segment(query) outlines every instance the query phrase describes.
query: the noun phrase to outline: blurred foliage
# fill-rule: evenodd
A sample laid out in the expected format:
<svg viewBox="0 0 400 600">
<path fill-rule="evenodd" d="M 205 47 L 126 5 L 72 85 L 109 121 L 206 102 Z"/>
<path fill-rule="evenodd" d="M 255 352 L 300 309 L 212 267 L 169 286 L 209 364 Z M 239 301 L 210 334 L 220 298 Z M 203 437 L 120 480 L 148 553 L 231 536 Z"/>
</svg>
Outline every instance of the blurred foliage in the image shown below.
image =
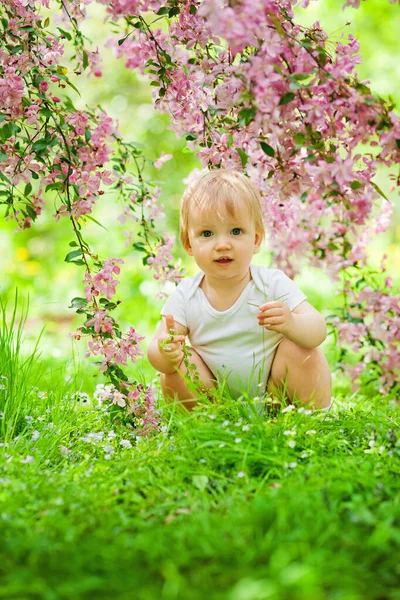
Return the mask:
<svg viewBox="0 0 400 600">
<path fill-rule="evenodd" d="M 154 110 L 151 95 L 153 90 L 145 78 L 124 67 L 124 61 L 114 59 L 112 48 L 102 48 L 112 28 L 104 22 L 104 7 L 97 4 L 88 7 L 90 17 L 84 24 L 84 34 L 99 48 L 104 59 L 101 78 L 80 76 L 73 82 L 81 91 L 80 97 L 72 91 L 71 99 L 77 108 L 99 105 L 111 116 L 118 119 L 120 131 L 126 140 L 140 144 L 149 158 L 156 159 L 163 152 L 173 154 L 173 159 L 165 164 L 160 171 L 150 168 L 145 176 L 159 182 L 162 189 L 160 201 L 165 207 L 166 218 L 160 220 L 159 229 L 177 234 L 179 219 L 179 200 L 184 187 L 183 181 L 192 170 L 201 166 L 194 154 L 185 150 L 185 141 L 177 139 L 174 132 L 169 130 L 169 117 Z M 25 330 L 28 337 L 36 338 L 45 323 L 45 329 L 41 345 L 46 355 L 57 357 L 71 356 L 71 344 L 67 334 L 82 322 L 68 306 L 73 297 L 82 295 L 83 270 L 64 262 L 72 237 L 67 219 L 56 224 L 53 218 L 54 208 L 51 203 L 32 229 L 12 235 L 16 224 L 0 219 L 0 263 L 2 275 L 0 290 L 3 299 L 12 298 L 17 286 L 21 296 L 30 295 L 30 314 Z M 337 0 L 313 0 L 307 10 L 296 8 L 296 19 L 306 26 L 319 20 L 333 42 L 351 33 L 359 39 L 363 61 L 359 68 L 360 78 L 371 80 L 373 89 L 384 96 L 391 94 L 400 104 L 400 93 L 395 84 L 400 75 L 397 35 L 400 25 L 400 8 L 382 0 L 367 0 L 358 10 L 348 9 L 340 12 Z M 106 231 L 90 221 L 84 224 L 85 237 L 100 257 L 119 256 L 126 261 L 119 277 L 118 297 L 123 300 L 115 316 L 121 319 L 122 325 L 132 325 L 142 334 L 149 335 L 154 329 L 163 302 L 155 299 L 159 287 L 142 265 L 138 256 L 124 245 L 123 226 L 117 221 L 124 208 L 108 195 L 95 209 L 94 217 L 106 227 Z M 306 269 L 298 281 L 313 304 L 328 311 L 335 305 L 333 286 L 320 270 Z M 378 256 L 385 248 L 389 255 L 389 269 L 400 261 L 400 228 L 398 224 L 377 240 L 371 253 Z M 255 262 L 269 264 L 271 256 L 265 251 L 256 257 Z M 85 351 L 85 342 L 74 343 L 76 354 L 82 356 Z M 388 190 L 387 175 L 383 174 L 379 186 Z M 175 256 L 187 259 L 177 243 Z M 190 274 L 195 270 L 193 262 L 184 262 Z M 64 64 L 72 69 L 66 53 Z"/>
</svg>

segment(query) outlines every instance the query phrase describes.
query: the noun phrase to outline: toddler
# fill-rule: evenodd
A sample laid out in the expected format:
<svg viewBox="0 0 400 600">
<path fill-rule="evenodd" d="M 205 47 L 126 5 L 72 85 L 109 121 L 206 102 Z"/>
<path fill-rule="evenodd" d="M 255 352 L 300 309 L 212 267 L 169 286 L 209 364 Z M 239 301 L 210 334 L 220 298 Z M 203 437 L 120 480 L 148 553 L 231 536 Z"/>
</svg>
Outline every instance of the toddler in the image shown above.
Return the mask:
<svg viewBox="0 0 400 600">
<path fill-rule="evenodd" d="M 149 346 L 148 357 L 153 367 L 161 373 L 161 386 L 165 397 L 176 398 L 190 410 L 196 403 L 196 393 L 187 386 L 184 375 L 187 371 L 184 359 L 183 345 L 187 337 L 190 343 L 190 362 L 195 365 L 202 390 L 214 387 L 218 381 L 225 381 L 230 393 L 235 397 L 247 394 L 252 397 L 284 392 L 289 400 L 297 399 L 301 403 L 311 403 L 316 408 L 329 408 L 331 395 L 331 374 L 320 345 L 326 339 L 326 324 L 323 316 L 306 301 L 306 297 L 290 278 L 278 269 L 269 269 L 251 264 L 252 256 L 259 251 L 264 238 L 264 230 L 259 191 L 244 174 L 230 170 L 221 169 L 207 172 L 186 190 L 181 202 L 180 235 L 182 244 L 187 253 L 193 257 L 200 270 L 195 276 L 185 278 L 168 299 L 161 312 L 163 318 Z"/>
</svg>

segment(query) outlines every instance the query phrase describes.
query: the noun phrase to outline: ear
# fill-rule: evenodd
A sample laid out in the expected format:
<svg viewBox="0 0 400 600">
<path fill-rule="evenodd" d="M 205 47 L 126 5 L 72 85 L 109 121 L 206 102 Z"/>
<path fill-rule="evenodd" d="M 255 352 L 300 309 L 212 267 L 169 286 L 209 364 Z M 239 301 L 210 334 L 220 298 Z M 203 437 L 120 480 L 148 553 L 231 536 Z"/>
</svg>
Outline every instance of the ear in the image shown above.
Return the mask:
<svg viewBox="0 0 400 600">
<path fill-rule="evenodd" d="M 263 238 L 262 234 L 260 232 L 256 232 L 255 234 L 254 245 L 254 249 L 253 254 L 255 254 L 259 252 L 260 251 Z"/>
<path fill-rule="evenodd" d="M 184 244 L 184 249 L 187 253 L 188 255 L 192 256 L 193 254 L 192 248 L 190 242 L 189 237 L 187 237 L 187 239 Z"/>
</svg>

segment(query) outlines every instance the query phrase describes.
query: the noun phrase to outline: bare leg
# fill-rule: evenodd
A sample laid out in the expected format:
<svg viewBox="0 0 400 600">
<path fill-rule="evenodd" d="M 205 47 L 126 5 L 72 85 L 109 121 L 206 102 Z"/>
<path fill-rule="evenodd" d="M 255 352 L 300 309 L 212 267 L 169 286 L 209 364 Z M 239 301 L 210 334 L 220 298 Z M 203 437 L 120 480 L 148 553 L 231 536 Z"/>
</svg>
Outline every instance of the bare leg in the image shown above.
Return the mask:
<svg viewBox="0 0 400 600">
<path fill-rule="evenodd" d="M 268 381 L 267 390 L 272 393 L 285 391 L 290 400 L 296 399 L 301 403 L 314 402 L 314 408 L 325 408 L 330 406 L 331 400 L 331 375 L 328 364 L 321 347 L 310 349 L 302 348 L 289 340 L 284 338 L 279 345 L 276 352 Z"/>
<path fill-rule="evenodd" d="M 179 369 L 180 373 L 176 372 L 172 374 L 161 374 L 161 388 L 165 397 L 169 399 L 178 399 L 182 405 L 190 411 L 197 404 L 196 399 L 196 395 L 194 391 L 189 389 L 183 377 L 187 372 L 186 366 L 182 363 Z M 190 351 L 191 353 L 190 362 L 195 365 L 200 381 L 201 390 L 214 388 L 215 384 L 215 379 L 213 374 L 196 351 L 191 348 Z"/>
</svg>

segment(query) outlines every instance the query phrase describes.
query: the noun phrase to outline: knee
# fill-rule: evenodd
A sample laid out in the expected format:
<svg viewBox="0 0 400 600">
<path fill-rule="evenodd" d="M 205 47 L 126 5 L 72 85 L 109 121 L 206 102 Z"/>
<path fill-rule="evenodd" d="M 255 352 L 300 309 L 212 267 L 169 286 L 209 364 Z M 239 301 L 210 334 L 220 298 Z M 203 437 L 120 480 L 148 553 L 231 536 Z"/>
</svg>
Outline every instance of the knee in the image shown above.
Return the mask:
<svg viewBox="0 0 400 600">
<path fill-rule="evenodd" d="M 272 370 L 278 375 L 285 375 L 288 368 L 292 367 L 301 368 L 314 368 L 316 364 L 325 359 L 323 352 L 321 347 L 311 348 L 304 348 L 285 338 L 280 343 L 277 349 L 272 366 Z"/>
</svg>

